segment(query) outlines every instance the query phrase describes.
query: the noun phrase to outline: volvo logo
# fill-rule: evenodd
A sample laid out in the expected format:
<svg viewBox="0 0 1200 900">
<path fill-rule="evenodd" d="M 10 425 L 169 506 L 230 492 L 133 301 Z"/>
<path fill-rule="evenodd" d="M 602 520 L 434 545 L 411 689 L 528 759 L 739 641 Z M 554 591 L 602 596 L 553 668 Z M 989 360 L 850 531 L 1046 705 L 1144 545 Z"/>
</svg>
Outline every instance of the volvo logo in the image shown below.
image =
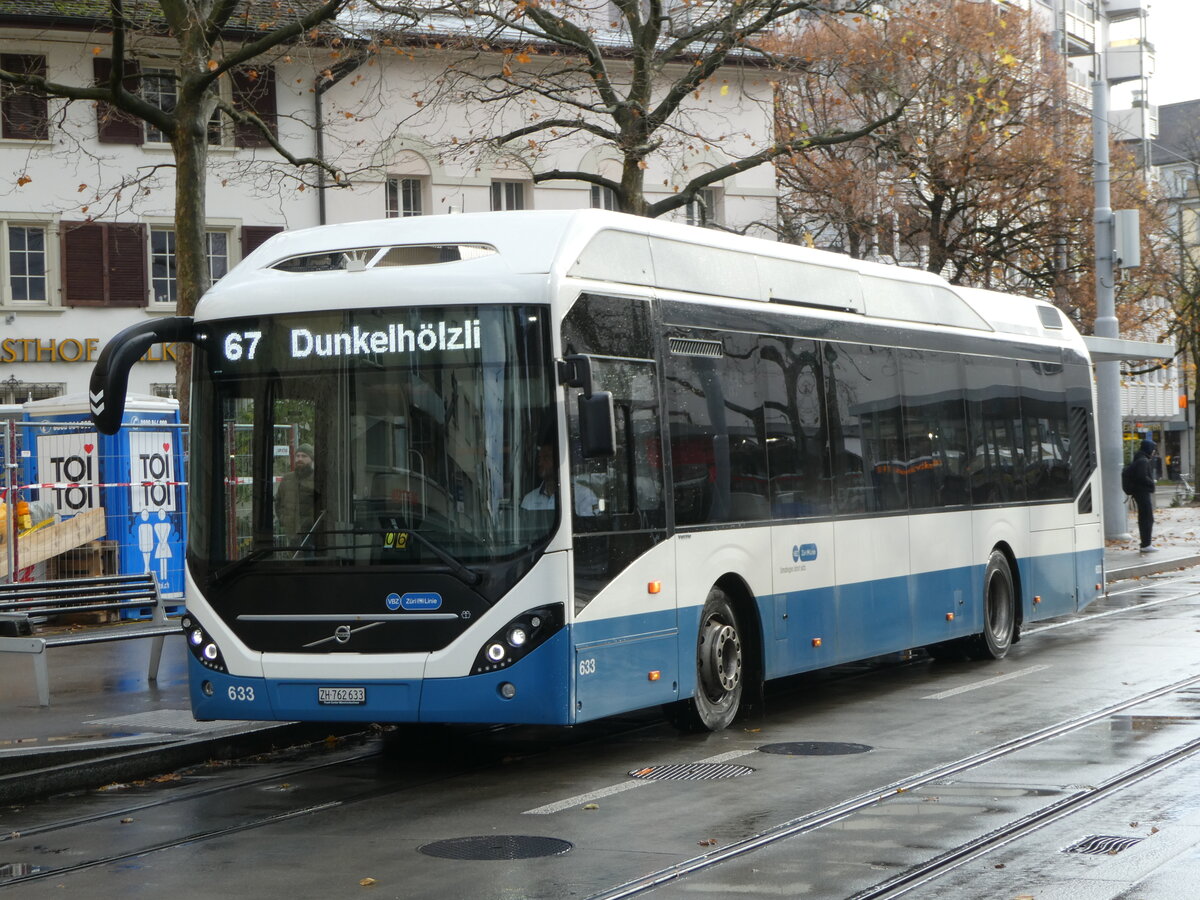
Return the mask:
<svg viewBox="0 0 1200 900">
<path fill-rule="evenodd" d="M 379 626 L 383 622 L 370 622 L 355 628 L 346 624 L 338 625 L 332 635 L 306 644 L 301 646 L 306 649 L 318 646 L 333 641 L 343 645 L 349 642 L 355 633 L 363 631 Z"/>
</svg>

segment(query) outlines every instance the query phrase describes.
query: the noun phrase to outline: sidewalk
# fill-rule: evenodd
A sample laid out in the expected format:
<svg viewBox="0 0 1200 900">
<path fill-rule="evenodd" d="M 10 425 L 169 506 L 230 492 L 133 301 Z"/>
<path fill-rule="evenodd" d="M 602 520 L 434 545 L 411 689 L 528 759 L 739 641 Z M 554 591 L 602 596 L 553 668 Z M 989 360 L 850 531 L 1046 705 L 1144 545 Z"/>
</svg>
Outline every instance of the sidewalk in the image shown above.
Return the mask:
<svg viewBox="0 0 1200 900">
<path fill-rule="evenodd" d="M 153 777 L 184 766 L 239 757 L 325 738 L 330 733 L 346 734 L 351 728 L 291 723 L 196 722 L 190 714 L 183 635 L 168 637 L 156 686 L 146 683 L 150 641 L 136 640 L 53 649 L 49 653 L 51 707 L 38 707 L 30 658 L 18 653 L 0 653 L 0 803 L 12 803 L 37 796 Z M 1108 582 L 1200 565 L 1200 507 L 1158 509 L 1154 543 L 1160 552 L 1149 555 L 1139 553 L 1136 540 L 1110 544 L 1105 553 Z M 1136 533 L 1136 520 L 1130 519 L 1130 533 Z"/>
</svg>

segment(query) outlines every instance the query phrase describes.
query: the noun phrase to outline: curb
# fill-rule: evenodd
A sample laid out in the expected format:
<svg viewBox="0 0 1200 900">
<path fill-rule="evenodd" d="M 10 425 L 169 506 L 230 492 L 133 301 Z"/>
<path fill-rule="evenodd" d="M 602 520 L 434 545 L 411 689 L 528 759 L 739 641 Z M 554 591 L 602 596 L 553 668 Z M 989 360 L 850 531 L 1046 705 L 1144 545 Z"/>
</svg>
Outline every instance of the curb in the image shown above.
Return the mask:
<svg viewBox="0 0 1200 900">
<path fill-rule="evenodd" d="M 340 737 L 360 731 L 363 726 L 330 728 L 328 723 L 287 723 L 266 727 L 260 726 L 218 735 L 185 739 L 104 756 L 78 749 L 65 749 L 27 756 L 28 767 L 0 775 L 0 803 L 10 804 L 70 791 L 96 789 L 106 784 L 144 779 L 215 759 L 234 760 L 243 757 L 321 741 L 332 733 Z"/>
<path fill-rule="evenodd" d="M 1153 560 L 1106 571 L 1106 584 L 1118 581 L 1187 568 L 1200 565 L 1200 555 L 1190 555 L 1179 557 L 1157 558 Z"/>
</svg>

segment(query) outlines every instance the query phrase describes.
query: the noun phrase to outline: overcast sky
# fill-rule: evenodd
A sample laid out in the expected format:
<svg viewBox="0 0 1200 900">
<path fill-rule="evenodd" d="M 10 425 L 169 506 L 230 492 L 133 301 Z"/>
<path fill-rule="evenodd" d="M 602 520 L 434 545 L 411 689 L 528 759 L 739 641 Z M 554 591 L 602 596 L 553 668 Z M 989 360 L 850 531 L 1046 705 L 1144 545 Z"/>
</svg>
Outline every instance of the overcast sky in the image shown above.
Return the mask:
<svg viewBox="0 0 1200 900">
<path fill-rule="evenodd" d="M 1154 47 L 1156 59 L 1154 73 L 1150 83 L 1150 101 L 1157 106 L 1200 98 L 1200 67 L 1197 57 L 1200 52 L 1200 0 L 1149 0 L 1148 38 Z"/>
</svg>

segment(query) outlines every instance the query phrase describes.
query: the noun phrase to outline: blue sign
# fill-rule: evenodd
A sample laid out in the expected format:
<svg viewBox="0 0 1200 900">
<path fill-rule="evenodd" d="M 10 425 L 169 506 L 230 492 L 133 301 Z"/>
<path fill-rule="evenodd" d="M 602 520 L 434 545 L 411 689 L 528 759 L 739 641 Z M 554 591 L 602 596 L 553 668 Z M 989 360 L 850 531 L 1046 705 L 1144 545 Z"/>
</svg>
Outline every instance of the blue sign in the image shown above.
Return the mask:
<svg viewBox="0 0 1200 900">
<path fill-rule="evenodd" d="M 386 604 L 389 610 L 395 611 L 401 609 L 408 611 L 424 611 L 440 609 L 442 602 L 442 596 L 436 592 L 427 592 L 423 593 L 406 593 L 402 596 L 395 593 L 389 594 L 386 599 Z"/>
<path fill-rule="evenodd" d="M 810 543 L 799 546 L 798 551 L 799 561 L 810 562 L 817 560 L 818 555 L 818 549 L 816 543 Z"/>
</svg>

